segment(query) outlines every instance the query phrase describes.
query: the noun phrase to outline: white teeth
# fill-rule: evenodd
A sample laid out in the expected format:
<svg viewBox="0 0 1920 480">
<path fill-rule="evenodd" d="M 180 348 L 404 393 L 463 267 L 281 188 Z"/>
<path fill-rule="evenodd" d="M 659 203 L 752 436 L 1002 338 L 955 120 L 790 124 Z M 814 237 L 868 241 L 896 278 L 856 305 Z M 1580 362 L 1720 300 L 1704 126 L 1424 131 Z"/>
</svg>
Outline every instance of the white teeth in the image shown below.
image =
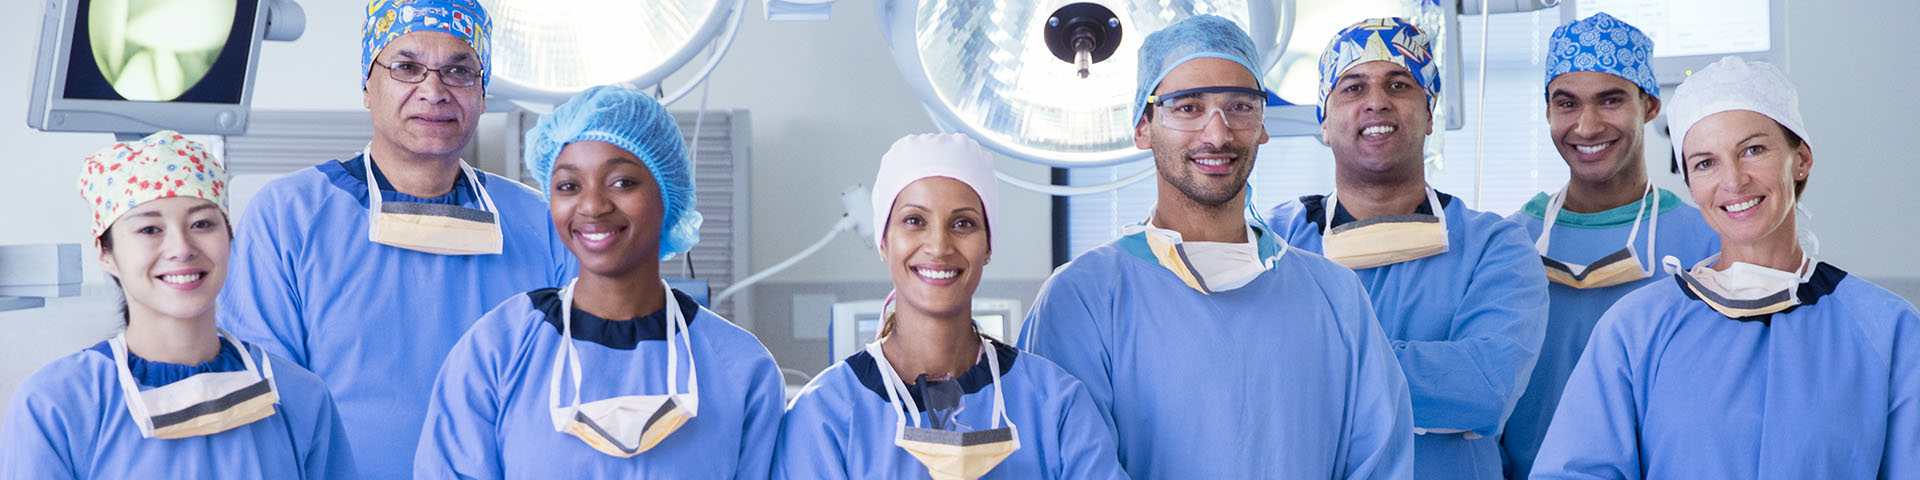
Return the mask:
<svg viewBox="0 0 1920 480">
<path fill-rule="evenodd" d="M 1575 147 L 1577 151 L 1586 154 L 1590 154 L 1597 153 L 1605 149 L 1612 144 L 1610 142 L 1605 144 L 1586 146 L 1576 145 Z"/>
<path fill-rule="evenodd" d="M 952 278 L 958 274 L 958 270 L 939 270 L 920 268 L 914 268 L 915 272 L 922 276 L 933 279 L 940 280 Z"/>
<path fill-rule="evenodd" d="M 1736 204 L 1721 207 L 1728 212 L 1735 213 L 1749 209 L 1757 205 L 1763 198 L 1754 198 L 1754 199 Z"/>
<path fill-rule="evenodd" d="M 1195 162 L 1202 165 L 1212 167 L 1223 166 L 1228 164 L 1231 160 L 1219 159 L 1194 159 Z"/>
<path fill-rule="evenodd" d="M 590 241 L 600 241 L 605 239 L 611 236 L 611 233 L 582 233 L 581 236 Z"/>
<path fill-rule="evenodd" d="M 161 276 L 162 282 L 173 284 L 186 284 L 198 280 L 204 276 L 204 274 L 177 274 L 175 275 L 165 275 Z"/>
<path fill-rule="evenodd" d="M 1362 135 L 1382 135 L 1394 132 L 1395 128 L 1391 126 L 1380 125 L 1366 128 L 1361 131 Z"/>
</svg>

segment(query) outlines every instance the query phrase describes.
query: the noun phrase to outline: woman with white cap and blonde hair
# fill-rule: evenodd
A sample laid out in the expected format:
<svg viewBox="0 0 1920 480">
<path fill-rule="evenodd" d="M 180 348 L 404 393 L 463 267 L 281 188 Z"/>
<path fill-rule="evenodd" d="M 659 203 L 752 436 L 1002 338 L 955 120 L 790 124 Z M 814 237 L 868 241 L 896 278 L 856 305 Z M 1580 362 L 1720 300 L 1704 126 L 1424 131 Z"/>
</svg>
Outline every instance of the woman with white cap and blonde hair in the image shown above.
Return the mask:
<svg viewBox="0 0 1920 480">
<path fill-rule="evenodd" d="M 1722 253 L 1686 268 L 1670 256 L 1663 261 L 1673 280 L 1652 283 L 1622 298 L 1602 317 L 1569 380 L 1532 472 L 1534 478 L 1920 478 L 1920 315 L 1910 302 L 1814 257 L 1798 241 L 1795 212 L 1813 167 L 1812 142 L 1799 111 L 1797 93 L 1782 72 L 1771 65 L 1728 57 L 1700 71 L 1680 85 L 1668 108 L 1672 137 L 1690 195 L 1720 239 Z"/>
<path fill-rule="evenodd" d="M 216 298 L 226 277 L 232 234 L 226 209 L 228 173 L 203 147 L 174 132 L 164 131 L 135 142 L 117 143 L 86 158 L 78 184 L 90 211 L 100 267 L 123 290 L 125 330 L 110 339 L 46 365 L 17 388 L 0 426 L 0 479 L 173 477 L 178 478 L 349 478 L 357 476 L 350 448 L 328 389 L 315 374 L 215 327 Z"/>
<path fill-rule="evenodd" d="M 863 350 L 821 372 L 788 407 L 776 449 L 773 478 L 917 478 L 952 479 L 999 478 L 1042 479 L 1124 478 L 1110 430 L 1083 385 L 1053 363 L 979 333 L 972 319 L 971 302 L 992 252 L 997 193 L 991 155 L 971 139 L 955 134 L 920 134 L 899 139 L 882 158 L 873 193 L 875 239 L 893 283 L 879 336 Z"/>
</svg>

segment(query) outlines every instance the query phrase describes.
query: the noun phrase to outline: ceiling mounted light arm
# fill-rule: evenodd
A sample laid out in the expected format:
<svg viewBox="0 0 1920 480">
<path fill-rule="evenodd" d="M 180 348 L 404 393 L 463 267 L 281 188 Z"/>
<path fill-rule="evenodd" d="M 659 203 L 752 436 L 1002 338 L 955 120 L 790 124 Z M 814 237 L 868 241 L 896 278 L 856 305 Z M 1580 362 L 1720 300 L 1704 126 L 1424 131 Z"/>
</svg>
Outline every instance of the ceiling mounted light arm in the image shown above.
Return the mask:
<svg viewBox="0 0 1920 480">
<path fill-rule="evenodd" d="M 691 92 L 694 88 L 703 84 L 730 50 L 731 45 L 737 36 L 746 14 L 746 0 L 736 0 L 732 9 L 730 22 L 716 40 L 717 44 L 710 54 L 707 63 L 684 85 L 672 93 L 666 95 L 659 102 L 664 106 L 668 106 L 683 98 Z"/>
</svg>

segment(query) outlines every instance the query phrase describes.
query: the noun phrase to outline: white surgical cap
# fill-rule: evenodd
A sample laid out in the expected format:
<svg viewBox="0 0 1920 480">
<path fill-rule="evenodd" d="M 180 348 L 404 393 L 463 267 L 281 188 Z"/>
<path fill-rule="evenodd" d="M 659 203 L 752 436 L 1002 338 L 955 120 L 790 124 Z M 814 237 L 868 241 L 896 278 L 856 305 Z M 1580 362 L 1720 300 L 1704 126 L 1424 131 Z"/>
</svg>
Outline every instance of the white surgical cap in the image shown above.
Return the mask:
<svg viewBox="0 0 1920 480">
<path fill-rule="evenodd" d="M 881 245 L 895 199 L 908 185 L 920 179 L 932 177 L 947 177 L 961 182 L 970 187 L 981 200 L 988 229 L 990 249 L 993 239 L 990 222 L 996 216 L 997 186 L 991 154 L 969 137 L 959 134 L 915 134 L 898 139 L 882 158 L 872 193 L 874 246 Z"/>
<path fill-rule="evenodd" d="M 1808 146 L 1812 143 L 1800 112 L 1797 92 L 1784 73 L 1773 65 L 1762 62 L 1748 62 L 1738 57 L 1728 56 L 1695 73 L 1679 86 L 1666 106 L 1673 150 L 1678 158 L 1685 158 L 1684 141 L 1689 130 L 1702 119 L 1717 113 L 1736 110 L 1752 111 L 1768 117 L 1800 137 Z"/>
</svg>

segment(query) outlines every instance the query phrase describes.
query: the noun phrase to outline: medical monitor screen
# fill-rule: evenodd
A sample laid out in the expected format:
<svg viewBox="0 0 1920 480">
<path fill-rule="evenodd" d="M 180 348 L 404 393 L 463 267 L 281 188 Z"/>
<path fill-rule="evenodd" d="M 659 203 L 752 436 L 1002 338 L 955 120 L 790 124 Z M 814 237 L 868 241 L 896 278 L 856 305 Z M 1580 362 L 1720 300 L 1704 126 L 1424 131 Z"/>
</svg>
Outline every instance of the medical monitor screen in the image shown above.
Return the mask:
<svg viewBox="0 0 1920 480">
<path fill-rule="evenodd" d="M 62 97 L 72 99 L 239 104 L 243 99 L 257 6 L 256 0 L 77 0 L 64 88 Z"/>
<path fill-rule="evenodd" d="M 1768 51 L 1771 47 L 1770 1 L 1764 0 L 1578 0 L 1577 16 L 1585 18 L 1599 12 L 1605 12 L 1641 29 L 1651 37 L 1655 44 L 1655 58 L 1730 54 Z"/>
<path fill-rule="evenodd" d="M 974 314 L 974 319 L 976 326 L 980 332 L 1004 341 L 1013 341 L 1004 335 L 1006 316 L 998 313 Z M 871 315 L 862 315 L 856 318 L 856 338 L 860 346 L 876 338 L 880 324 L 880 317 L 876 314 Z"/>
</svg>

